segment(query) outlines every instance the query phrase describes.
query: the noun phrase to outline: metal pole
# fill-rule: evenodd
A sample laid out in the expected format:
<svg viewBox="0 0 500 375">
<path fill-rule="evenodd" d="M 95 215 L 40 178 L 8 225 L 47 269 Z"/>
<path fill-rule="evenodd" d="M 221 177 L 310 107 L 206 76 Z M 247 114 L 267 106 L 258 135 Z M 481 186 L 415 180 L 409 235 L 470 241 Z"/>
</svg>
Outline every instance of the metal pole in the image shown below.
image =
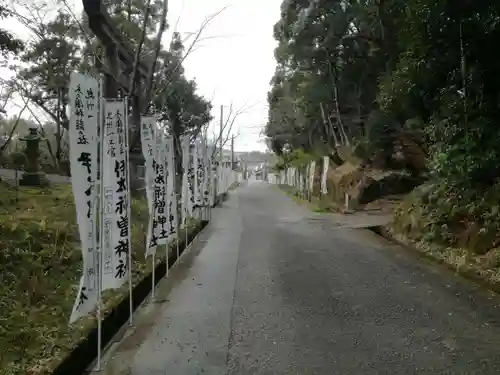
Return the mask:
<svg viewBox="0 0 500 375">
<path fill-rule="evenodd" d="M 165 277 L 168 277 L 169 275 L 169 254 L 170 244 L 168 241 L 167 244 L 164 246 L 166 247 L 165 252 L 166 259 L 165 260 L 166 270 Z"/>
<path fill-rule="evenodd" d="M 128 254 L 128 273 L 129 281 L 128 279 L 129 295 L 129 326 L 133 326 L 133 292 L 132 269 L 133 264 L 132 255 L 132 250 L 130 247 Z M 127 167 L 126 170 L 127 186 L 129 189 L 129 196 L 130 194 L 130 160 L 128 152 L 126 155 L 126 163 Z M 127 120 L 127 126 L 128 124 L 129 115 L 128 108 L 128 102 L 129 98 L 125 96 L 125 117 Z M 130 201 L 128 207 L 129 227 L 129 234 L 130 232 L 131 212 Z M 127 127 L 127 131 L 125 131 L 126 144 L 129 148 L 129 140 L 128 125 Z"/>
<path fill-rule="evenodd" d="M 102 176 L 103 150 L 103 140 L 104 130 L 104 110 L 103 85 L 103 78 L 101 74 L 100 79 L 99 101 L 98 136 L 97 154 L 99 159 L 97 166 L 96 180 L 94 183 L 96 194 L 94 205 L 94 218 L 96 225 L 95 234 L 98 234 L 98 242 L 96 243 L 96 239 L 94 235 L 94 243 L 96 244 L 98 256 L 97 273 L 98 300 L 96 317 L 97 321 L 98 336 L 97 343 L 97 363 L 96 370 L 101 372 L 102 342 L 102 277 L 103 273 L 102 250 L 103 240 L 102 199 L 103 199 L 101 178 Z"/>
<path fill-rule="evenodd" d="M 178 260 L 180 255 L 179 246 L 179 233 L 177 233 L 176 236 L 176 246 L 177 256 L 176 263 Z"/>
<path fill-rule="evenodd" d="M 152 287 L 151 294 L 151 303 L 153 303 L 155 299 L 155 256 L 156 248 L 154 253 L 153 251 L 152 258 L 152 280 L 151 289 Z"/>
</svg>

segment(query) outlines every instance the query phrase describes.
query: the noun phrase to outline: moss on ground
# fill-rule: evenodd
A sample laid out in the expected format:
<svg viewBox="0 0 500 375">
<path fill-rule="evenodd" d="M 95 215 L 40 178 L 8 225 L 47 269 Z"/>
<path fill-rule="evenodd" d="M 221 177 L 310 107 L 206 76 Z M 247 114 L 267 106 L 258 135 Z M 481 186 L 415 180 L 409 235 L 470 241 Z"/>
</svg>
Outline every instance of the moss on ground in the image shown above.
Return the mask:
<svg viewBox="0 0 500 375">
<path fill-rule="evenodd" d="M 68 323 L 81 273 L 81 254 L 73 195 L 70 186 L 56 186 L 45 189 L 21 188 L 16 192 L 15 188 L 0 182 L 0 366 L 0 375 L 27 374 L 49 374 L 85 336 L 88 331 L 96 325 L 92 317 L 83 318 L 70 327 Z M 152 262 L 144 259 L 144 245 L 149 215 L 146 200 L 134 199 L 132 203 L 132 233 L 133 275 L 134 285 L 151 272 Z M 125 285 L 121 290 L 106 291 L 103 296 L 105 314 L 118 304 L 127 293 L 129 288 Z M 157 253 L 157 264 L 164 260 L 165 250 Z"/>
</svg>

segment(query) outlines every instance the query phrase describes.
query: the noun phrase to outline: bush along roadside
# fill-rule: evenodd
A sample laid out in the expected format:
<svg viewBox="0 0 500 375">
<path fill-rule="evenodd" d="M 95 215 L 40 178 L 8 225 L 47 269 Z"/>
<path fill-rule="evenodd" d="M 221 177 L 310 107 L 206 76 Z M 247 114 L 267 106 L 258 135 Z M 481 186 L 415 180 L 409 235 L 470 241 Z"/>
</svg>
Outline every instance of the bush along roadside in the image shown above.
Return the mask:
<svg viewBox="0 0 500 375">
<path fill-rule="evenodd" d="M 498 218 L 496 198 L 496 192 L 490 192 L 483 195 L 482 199 L 469 199 L 465 200 L 461 197 L 448 190 L 444 191 L 431 183 L 420 187 L 413 191 L 401 204 L 396 210 L 392 222 L 385 227 L 375 228 L 378 233 L 416 251 L 428 259 L 441 264 L 470 279 L 500 294 L 500 252 L 498 240 Z"/>
</svg>

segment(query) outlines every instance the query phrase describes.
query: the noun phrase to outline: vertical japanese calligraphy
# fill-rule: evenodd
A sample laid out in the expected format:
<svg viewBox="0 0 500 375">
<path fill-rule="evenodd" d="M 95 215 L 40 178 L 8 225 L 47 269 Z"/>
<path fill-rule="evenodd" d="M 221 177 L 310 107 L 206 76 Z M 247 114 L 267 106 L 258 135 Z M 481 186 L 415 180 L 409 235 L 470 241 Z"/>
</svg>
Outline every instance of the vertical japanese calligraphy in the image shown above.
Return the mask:
<svg viewBox="0 0 500 375">
<path fill-rule="evenodd" d="M 143 155 L 145 162 L 145 181 L 147 196 L 148 205 L 151 212 L 152 208 L 152 197 L 154 180 L 153 165 L 154 158 L 153 155 L 153 149 L 155 146 L 155 134 L 156 120 L 154 116 L 142 116 L 141 119 L 141 145 Z"/>
<path fill-rule="evenodd" d="M 203 147 L 203 184 L 202 188 L 203 196 L 203 206 L 207 207 L 211 205 L 210 196 L 210 188 L 211 178 L 210 180 L 211 169 L 209 153 L 207 141 L 205 137 Z"/>
<path fill-rule="evenodd" d="M 149 212 L 149 217 L 148 232 L 146 238 L 146 250 L 145 255 L 146 257 L 155 252 L 158 244 L 157 216 L 153 206 L 156 172 L 157 147 L 156 140 L 157 126 L 155 116 L 143 116 L 141 119 L 141 135 L 142 151 L 145 162 L 145 177 L 147 197 Z"/>
<path fill-rule="evenodd" d="M 222 189 L 221 193 L 225 193 L 227 191 L 226 187 L 227 183 L 227 167 L 226 169 L 227 163 L 224 161 L 222 161 L 221 166 L 221 172 L 222 180 L 221 185 Z"/>
<path fill-rule="evenodd" d="M 190 143 L 188 149 L 188 160 L 187 177 L 189 194 L 188 207 L 188 211 L 189 217 L 193 217 L 193 210 L 196 205 L 195 198 L 196 200 L 195 191 L 195 175 L 196 147 L 196 143 Z"/>
<path fill-rule="evenodd" d="M 155 116 L 146 116 L 141 119 L 141 137 L 143 154 L 146 165 L 146 184 L 150 217 L 147 237 L 146 250 L 146 257 L 156 253 L 157 246 L 167 244 L 170 230 L 169 226 L 167 194 L 166 148 L 166 137 L 163 132 L 158 127 Z"/>
<path fill-rule="evenodd" d="M 155 218 L 154 227 L 158 234 L 158 245 L 165 245 L 168 241 L 169 233 L 168 229 L 167 206 L 166 173 L 166 137 L 163 131 L 158 131 L 156 138 L 156 155 L 154 169 L 155 174 L 154 187 L 153 207 L 155 211 Z"/>
<path fill-rule="evenodd" d="M 156 225 L 156 217 L 153 205 L 155 180 L 155 174 L 157 153 L 156 140 L 156 130 L 157 126 L 155 116 L 143 116 L 141 119 L 141 135 L 142 151 L 145 162 L 145 178 L 146 192 L 149 211 L 149 219 L 148 230 L 146 238 L 146 258 L 152 252 L 154 252 L 158 244 L 158 235 Z"/>
<path fill-rule="evenodd" d="M 126 280 L 129 274 L 128 269 L 131 236 L 130 209 L 130 193 L 129 184 L 128 131 L 127 104 L 125 99 L 105 99 L 104 104 L 104 121 L 102 143 L 102 194 L 103 204 L 101 228 L 103 234 L 102 249 L 103 264 L 102 271 L 102 290 L 120 288 Z"/>
<path fill-rule="evenodd" d="M 183 171 L 182 196 L 182 224 L 184 227 L 187 223 L 187 218 L 192 217 L 193 211 L 193 206 L 192 202 L 194 198 L 192 194 L 192 159 L 191 146 L 189 136 L 181 136 L 182 158 Z"/>
<path fill-rule="evenodd" d="M 217 194 L 218 181 L 217 166 L 217 162 L 211 158 L 210 159 L 210 166 L 211 170 L 210 181 L 211 181 L 210 186 L 210 206 L 214 208 L 215 202 L 215 198 Z"/>
<path fill-rule="evenodd" d="M 217 179 L 216 188 L 216 194 L 217 196 L 223 193 L 223 180 L 224 178 L 222 174 L 223 172 L 222 165 L 222 161 L 216 161 L 215 163 L 215 167 Z"/>
<path fill-rule="evenodd" d="M 200 207 L 204 206 L 204 196 L 203 192 L 204 184 L 204 169 L 203 150 L 204 142 L 202 138 L 197 138 L 195 142 L 194 149 L 194 156 L 193 154 L 194 162 L 194 183 L 195 205 L 196 207 Z"/>
<path fill-rule="evenodd" d="M 83 267 L 83 274 L 80 280 L 77 296 L 70 319 L 70 323 L 88 314 L 96 307 L 98 299 L 98 269 L 99 261 L 95 245 L 96 231 L 94 206 L 96 202 L 96 190 L 95 183 L 97 176 L 97 133 L 99 118 L 99 82 L 94 77 L 72 72 L 69 87 L 70 111 L 69 137 L 70 143 L 70 161 L 72 180 L 72 186 L 75 202 L 82 249 Z"/>
<path fill-rule="evenodd" d="M 166 155 L 167 177 L 167 196 L 168 212 L 169 232 L 170 238 L 174 238 L 178 235 L 177 230 L 178 221 L 177 212 L 177 198 L 175 186 L 176 182 L 175 154 L 173 139 L 174 137 L 168 136 L 166 140 Z"/>
</svg>

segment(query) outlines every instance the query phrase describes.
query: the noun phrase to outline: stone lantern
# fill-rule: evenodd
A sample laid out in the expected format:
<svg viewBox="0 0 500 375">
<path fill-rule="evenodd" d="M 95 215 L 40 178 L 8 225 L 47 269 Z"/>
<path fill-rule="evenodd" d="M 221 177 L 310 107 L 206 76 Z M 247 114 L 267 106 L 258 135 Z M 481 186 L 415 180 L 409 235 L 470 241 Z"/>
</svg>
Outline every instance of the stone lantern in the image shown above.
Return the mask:
<svg viewBox="0 0 500 375">
<path fill-rule="evenodd" d="M 26 142 L 26 146 L 24 150 L 24 153 L 26 157 L 24 172 L 19 182 L 20 185 L 25 186 L 46 186 L 49 184 L 44 172 L 40 171 L 39 160 L 39 144 L 42 139 L 36 128 L 29 128 L 29 133 L 19 140 Z"/>
</svg>

